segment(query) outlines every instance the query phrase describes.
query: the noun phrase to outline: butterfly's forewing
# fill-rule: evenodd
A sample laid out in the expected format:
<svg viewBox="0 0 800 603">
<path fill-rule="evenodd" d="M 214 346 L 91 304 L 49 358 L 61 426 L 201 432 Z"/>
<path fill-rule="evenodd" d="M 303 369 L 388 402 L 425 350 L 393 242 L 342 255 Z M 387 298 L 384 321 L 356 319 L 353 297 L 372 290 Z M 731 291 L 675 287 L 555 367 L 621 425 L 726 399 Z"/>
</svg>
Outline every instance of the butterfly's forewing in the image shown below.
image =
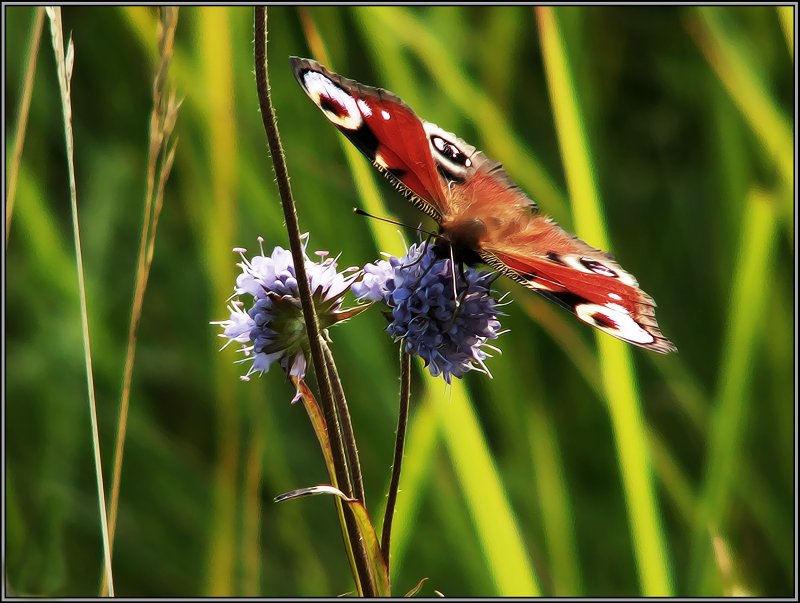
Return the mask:
<svg viewBox="0 0 800 603">
<path fill-rule="evenodd" d="M 385 90 L 367 86 L 333 73 L 315 61 L 291 56 L 290 61 L 295 77 L 309 97 L 325 116 L 332 123 L 416 206 L 439 222 L 445 207 L 445 185 L 432 157 L 429 140 L 422 121 L 400 98 Z"/>
</svg>

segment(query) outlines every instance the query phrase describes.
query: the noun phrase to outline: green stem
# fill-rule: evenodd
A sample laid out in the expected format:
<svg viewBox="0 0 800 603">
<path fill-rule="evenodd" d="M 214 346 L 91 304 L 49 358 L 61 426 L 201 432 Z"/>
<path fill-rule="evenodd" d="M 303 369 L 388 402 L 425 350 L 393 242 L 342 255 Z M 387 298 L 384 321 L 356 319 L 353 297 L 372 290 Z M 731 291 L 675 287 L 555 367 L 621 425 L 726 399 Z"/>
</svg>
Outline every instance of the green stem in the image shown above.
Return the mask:
<svg viewBox="0 0 800 603">
<path fill-rule="evenodd" d="M 410 355 L 403 350 L 401 345 L 400 357 L 401 371 L 401 383 L 398 422 L 396 435 L 393 465 L 382 529 L 381 548 L 388 569 L 390 561 L 390 549 L 391 527 L 399 488 L 399 484 L 410 401 Z"/>
</svg>

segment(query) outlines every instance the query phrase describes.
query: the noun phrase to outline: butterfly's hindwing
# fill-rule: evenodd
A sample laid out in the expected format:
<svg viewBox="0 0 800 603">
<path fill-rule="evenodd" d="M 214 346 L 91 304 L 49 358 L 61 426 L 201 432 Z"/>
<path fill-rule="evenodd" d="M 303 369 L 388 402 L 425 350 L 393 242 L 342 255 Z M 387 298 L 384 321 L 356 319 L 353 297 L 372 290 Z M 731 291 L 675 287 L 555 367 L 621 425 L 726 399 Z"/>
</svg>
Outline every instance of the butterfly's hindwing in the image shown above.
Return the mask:
<svg viewBox="0 0 800 603">
<path fill-rule="evenodd" d="M 608 258 L 589 257 L 581 254 L 558 254 L 554 252 L 524 258 L 483 251 L 481 256 L 486 263 L 499 269 L 508 276 L 573 313 L 580 320 L 619 339 L 661 353 L 675 352 L 675 346 L 663 336 L 655 319 L 655 303 L 652 298 L 638 288 L 635 279 Z M 580 265 L 584 270 L 578 270 L 574 265 Z"/>
</svg>

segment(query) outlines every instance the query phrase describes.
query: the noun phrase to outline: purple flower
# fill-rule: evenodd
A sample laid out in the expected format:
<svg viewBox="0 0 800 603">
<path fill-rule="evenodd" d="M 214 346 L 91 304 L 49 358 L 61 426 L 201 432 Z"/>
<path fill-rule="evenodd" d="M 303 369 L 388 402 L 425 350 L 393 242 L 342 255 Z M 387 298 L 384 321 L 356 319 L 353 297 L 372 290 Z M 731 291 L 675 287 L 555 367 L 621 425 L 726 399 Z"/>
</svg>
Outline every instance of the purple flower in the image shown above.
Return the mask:
<svg viewBox="0 0 800 603">
<path fill-rule="evenodd" d="M 246 250 L 241 248 L 233 249 L 243 258 L 239 265 L 243 271 L 237 277 L 235 291 L 229 302 L 230 319 L 211 323 L 220 325 L 223 331 L 219 336 L 227 340 L 223 348 L 234 342 L 240 344 L 239 351 L 245 355 L 239 362 L 252 363 L 242 379 L 249 380 L 252 373 L 265 373 L 276 361 L 287 375 L 303 379 L 307 364 L 308 342 L 291 252 L 277 246 L 268 257 L 261 247 L 261 254 L 248 259 L 245 255 Z M 364 307 L 341 310 L 342 299 L 360 273 L 357 268 L 348 268 L 341 272 L 337 271 L 336 258 L 327 258 L 327 252 L 317 252 L 319 263 L 305 257 L 305 265 L 313 300 L 323 334 L 327 337 L 327 328 L 360 312 Z M 253 298 L 246 304 L 239 296 Z M 304 247 L 308 238 L 307 233 L 303 237 Z M 264 242 L 259 236 L 259 245 Z"/>
<path fill-rule="evenodd" d="M 499 350 L 486 342 L 495 339 L 504 331 L 500 331 L 498 303 L 491 295 L 489 287 L 493 274 L 465 268 L 463 279 L 456 270 L 457 293 L 460 306 L 456 308 L 456 296 L 453 289 L 453 271 L 450 259 L 438 259 L 434 245 L 412 245 L 403 258 L 392 257 L 364 266 L 362 281 L 352 284 L 352 291 L 359 299 L 384 302 L 391 310 L 392 319 L 386 330 L 397 340 L 402 340 L 406 352 L 421 356 L 434 377 L 441 374 L 448 384 L 453 376 L 460 378 L 469 370 L 478 370 L 490 374 L 483 361 L 491 355 L 485 350 Z"/>
</svg>

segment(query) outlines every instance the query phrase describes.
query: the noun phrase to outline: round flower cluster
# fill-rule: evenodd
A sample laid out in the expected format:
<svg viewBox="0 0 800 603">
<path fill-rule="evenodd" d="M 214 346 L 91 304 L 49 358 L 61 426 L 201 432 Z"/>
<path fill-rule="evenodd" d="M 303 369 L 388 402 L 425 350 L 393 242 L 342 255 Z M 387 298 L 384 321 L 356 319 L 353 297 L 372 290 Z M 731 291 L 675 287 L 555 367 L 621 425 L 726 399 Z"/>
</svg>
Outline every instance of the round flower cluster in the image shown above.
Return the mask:
<svg viewBox="0 0 800 603">
<path fill-rule="evenodd" d="M 404 341 L 404 351 L 421 356 L 434 377 L 441 375 L 448 384 L 453 377 L 461 378 L 468 370 L 478 370 L 490 374 L 483 361 L 491 355 L 485 350 L 499 350 L 486 342 L 496 339 L 502 332 L 497 316 L 502 313 L 497 310 L 498 303 L 490 294 L 490 285 L 493 275 L 466 267 L 462 275 L 455 271 L 450 260 L 437 257 L 435 245 L 412 245 L 403 258 L 392 257 L 365 266 L 362 280 L 351 285 L 356 298 L 385 303 L 391 310 L 391 321 L 386 330 L 396 339 Z"/>
<path fill-rule="evenodd" d="M 253 362 L 242 380 L 248 380 L 253 373 L 268 371 L 273 362 L 277 362 L 288 375 L 303 379 L 307 367 L 308 342 L 291 252 L 277 246 L 268 257 L 261 247 L 261 254 L 249 259 L 245 256 L 246 250 L 241 248 L 234 249 L 243 259 L 238 265 L 243 270 L 237 277 L 235 292 L 229 301 L 230 319 L 214 322 L 224 328 L 220 336 L 228 340 L 223 348 L 233 342 L 241 344 L 240 351 L 246 356 L 240 362 Z M 328 327 L 354 315 L 354 310 L 341 311 L 342 298 L 361 271 L 353 267 L 338 273 L 335 258 L 327 258 L 327 252 L 317 252 L 319 263 L 305 257 L 305 267 L 320 326 L 326 336 Z M 248 306 L 238 296 L 249 295 L 253 302 Z M 307 244 L 307 234 L 302 239 Z"/>
</svg>

